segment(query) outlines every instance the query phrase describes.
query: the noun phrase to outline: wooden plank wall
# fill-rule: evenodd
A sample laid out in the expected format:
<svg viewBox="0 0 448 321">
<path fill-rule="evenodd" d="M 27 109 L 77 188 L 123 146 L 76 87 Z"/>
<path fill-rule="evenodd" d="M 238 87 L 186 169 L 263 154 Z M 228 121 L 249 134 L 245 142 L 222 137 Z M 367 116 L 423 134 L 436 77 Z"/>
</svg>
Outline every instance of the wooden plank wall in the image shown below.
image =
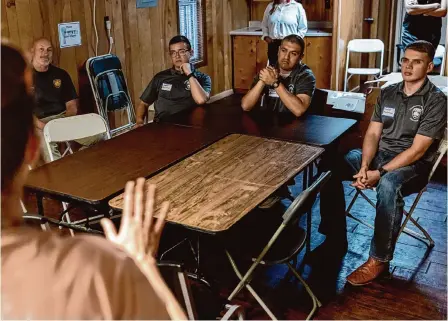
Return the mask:
<svg viewBox="0 0 448 321">
<path fill-rule="evenodd" d="M 308 22 L 309 21 L 331 21 L 333 16 L 333 0 L 330 0 L 330 9 L 325 9 L 325 0 L 302 0 L 302 4 L 306 12 Z M 251 0 L 251 20 L 256 20 L 261 21 L 263 18 L 264 12 L 267 6 L 271 1 L 257 1 Z"/>
<path fill-rule="evenodd" d="M 331 88 L 334 90 L 343 90 L 347 48 L 348 42 L 352 39 L 357 39 L 362 38 L 363 30 L 363 9 L 364 1 L 358 0 L 340 0 L 335 1 L 334 18 L 337 22 L 333 27 L 333 49 L 334 47 L 332 58 L 332 73 Z M 352 54 L 350 58 L 350 66 L 360 66 L 361 54 Z M 359 76 L 353 76 L 350 84 L 350 88 L 359 84 Z"/>
<path fill-rule="evenodd" d="M 171 61 L 167 54 L 169 39 L 178 33 L 177 0 L 160 0 L 157 7 L 152 8 L 136 9 L 136 0 L 96 0 L 96 19 L 99 35 L 99 43 L 98 54 L 106 54 L 108 46 L 103 19 L 108 14 L 112 22 L 112 31 L 115 42 L 113 52 L 121 59 L 134 104 L 154 74 L 171 66 Z M 9 38 L 12 43 L 24 50 L 29 49 L 33 41 L 41 37 L 47 37 L 54 43 L 54 63 L 69 72 L 75 84 L 78 85 L 78 69 L 90 56 L 94 56 L 95 38 L 92 16 L 93 0 L 2 0 L 1 8 L 2 16 L 2 38 Z M 212 76 L 213 89 L 211 94 L 215 94 L 231 88 L 232 81 L 230 30 L 248 26 L 249 8 L 247 1 L 217 0 L 206 0 L 206 19 L 208 64 L 200 69 Z M 82 47 L 58 49 L 57 23 L 80 20 L 82 36 Z"/>
</svg>

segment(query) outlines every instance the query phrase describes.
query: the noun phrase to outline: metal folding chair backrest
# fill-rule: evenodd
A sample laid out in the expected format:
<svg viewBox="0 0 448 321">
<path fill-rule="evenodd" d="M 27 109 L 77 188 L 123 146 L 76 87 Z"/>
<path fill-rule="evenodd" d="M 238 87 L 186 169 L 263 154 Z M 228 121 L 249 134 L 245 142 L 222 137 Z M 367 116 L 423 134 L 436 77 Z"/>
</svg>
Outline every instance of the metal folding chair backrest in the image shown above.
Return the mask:
<svg viewBox="0 0 448 321">
<path fill-rule="evenodd" d="M 367 53 L 380 52 L 384 50 L 384 44 L 381 40 L 377 39 L 354 39 L 349 41 L 348 46 L 348 51 L 353 52 L 363 53 Z"/>
<path fill-rule="evenodd" d="M 100 115 L 92 113 L 90 114 L 80 115 L 51 120 L 44 128 L 44 137 L 49 154 L 52 161 L 54 160 L 51 150 L 50 143 L 68 142 L 102 134 L 106 135 L 109 140 L 110 136 L 109 131 L 105 120 Z M 63 156 L 69 151 L 71 153 L 70 146 Z"/>
<path fill-rule="evenodd" d="M 435 157 L 431 171 L 429 175 L 428 181 L 430 181 L 433 175 L 440 163 L 443 157 L 447 152 L 448 148 L 448 128 L 445 128 L 443 137 L 439 143 L 438 149 Z"/>
<path fill-rule="evenodd" d="M 347 50 L 345 71 L 344 86 L 344 91 L 347 91 L 348 81 L 353 74 L 364 75 L 375 75 L 382 76 L 383 65 L 384 57 L 384 43 L 379 39 L 354 39 L 350 40 L 347 46 Z M 379 67 L 369 68 L 349 68 L 350 60 L 350 52 L 361 53 L 375 53 L 380 52 L 380 63 Z M 350 74 L 350 77 L 347 76 Z"/>
<path fill-rule="evenodd" d="M 93 57 L 88 59 L 86 65 L 87 72 L 99 114 L 104 117 L 109 125 L 108 112 L 120 110 L 126 110 L 128 119 L 128 123 L 116 128 L 110 129 L 111 134 L 133 127 L 136 121 L 135 113 L 129 93 L 127 84 L 122 69 L 121 63 L 118 57 L 114 55 L 109 54 L 101 56 Z"/>
<path fill-rule="evenodd" d="M 302 214 L 310 211 L 315 201 L 317 195 L 320 191 L 323 185 L 329 180 L 331 176 L 331 172 L 330 171 L 322 173 L 320 177 L 309 187 L 298 196 L 291 204 L 283 215 L 283 225 L 287 225 L 291 222 L 295 221 Z"/>
</svg>

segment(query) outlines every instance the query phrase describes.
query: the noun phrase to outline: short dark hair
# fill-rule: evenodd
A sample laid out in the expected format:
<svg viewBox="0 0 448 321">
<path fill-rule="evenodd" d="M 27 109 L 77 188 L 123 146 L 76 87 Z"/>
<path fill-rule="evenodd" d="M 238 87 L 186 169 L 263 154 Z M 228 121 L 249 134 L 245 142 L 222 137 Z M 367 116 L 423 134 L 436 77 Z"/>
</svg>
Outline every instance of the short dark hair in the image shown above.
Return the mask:
<svg viewBox="0 0 448 321">
<path fill-rule="evenodd" d="M 191 44 L 188 38 L 182 35 L 177 35 L 170 39 L 169 46 L 170 46 L 174 44 L 183 42 L 184 43 L 187 45 L 187 49 L 190 50 L 191 50 Z"/>
<path fill-rule="evenodd" d="M 283 38 L 282 43 L 285 41 L 286 41 L 297 44 L 301 47 L 301 53 L 303 56 L 305 45 L 305 43 L 303 38 L 295 34 L 291 34 Z"/>
<path fill-rule="evenodd" d="M 429 42 L 424 40 L 418 40 L 406 46 L 405 51 L 409 49 L 427 54 L 431 62 L 434 58 L 435 54 L 435 49 L 433 45 Z"/>
</svg>

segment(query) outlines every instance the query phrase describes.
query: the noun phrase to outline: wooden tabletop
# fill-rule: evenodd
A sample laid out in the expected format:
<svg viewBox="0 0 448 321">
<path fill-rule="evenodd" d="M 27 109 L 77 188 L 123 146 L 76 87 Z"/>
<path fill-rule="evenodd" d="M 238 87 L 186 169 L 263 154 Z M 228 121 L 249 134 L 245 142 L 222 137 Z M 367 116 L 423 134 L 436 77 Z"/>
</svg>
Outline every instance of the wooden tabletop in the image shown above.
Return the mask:
<svg viewBox="0 0 448 321">
<path fill-rule="evenodd" d="M 291 178 L 298 174 L 311 162 L 321 155 L 323 148 L 247 135 L 231 134 L 181 161 L 147 180 L 146 184 L 156 184 L 158 205 L 163 200 L 170 201 L 171 205 L 167 220 L 179 224 L 211 233 L 221 232 L 229 228 Z M 109 205 L 116 210 L 121 210 L 123 203 L 123 195 L 120 195 L 109 201 Z"/>
<path fill-rule="evenodd" d="M 147 177 L 192 154 L 199 149 L 212 143 L 225 136 L 216 132 L 171 124 L 156 124 L 152 123 L 139 128 L 70 155 L 32 170 L 25 187 L 30 191 L 50 194 L 56 198 L 86 202 L 92 204 L 98 204 L 120 193 L 124 188 L 126 181 L 141 177 Z"/>
<path fill-rule="evenodd" d="M 356 120 L 351 119 L 331 117 L 315 115 L 309 115 L 298 118 L 288 114 L 272 113 L 255 111 L 247 112 L 243 111 L 241 107 L 241 96 L 237 95 L 233 95 L 203 107 L 197 107 L 191 110 L 174 115 L 167 119 L 166 122 L 204 128 L 223 133 L 236 133 L 247 134 L 310 144 L 325 147 L 333 143 L 352 128 L 356 124 Z"/>
</svg>

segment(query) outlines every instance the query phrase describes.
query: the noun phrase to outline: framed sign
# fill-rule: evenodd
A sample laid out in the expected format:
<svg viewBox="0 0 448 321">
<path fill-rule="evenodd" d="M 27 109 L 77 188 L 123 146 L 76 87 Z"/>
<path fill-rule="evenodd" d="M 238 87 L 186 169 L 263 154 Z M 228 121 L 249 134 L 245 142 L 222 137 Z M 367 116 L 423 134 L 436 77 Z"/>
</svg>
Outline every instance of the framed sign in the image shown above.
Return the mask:
<svg viewBox="0 0 448 321">
<path fill-rule="evenodd" d="M 71 47 L 76 46 L 80 46 L 81 44 L 80 22 L 70 22 L 68 23 L 62 23 L 58 24 L 59 41 L 60 47 L 61 48 Z"/>
<path fill-rule="evenodd" d="M 136 7 L 139 8 L 156 7 L 157 5 L 158 0 L 137 0 Z"/>
</svg>

